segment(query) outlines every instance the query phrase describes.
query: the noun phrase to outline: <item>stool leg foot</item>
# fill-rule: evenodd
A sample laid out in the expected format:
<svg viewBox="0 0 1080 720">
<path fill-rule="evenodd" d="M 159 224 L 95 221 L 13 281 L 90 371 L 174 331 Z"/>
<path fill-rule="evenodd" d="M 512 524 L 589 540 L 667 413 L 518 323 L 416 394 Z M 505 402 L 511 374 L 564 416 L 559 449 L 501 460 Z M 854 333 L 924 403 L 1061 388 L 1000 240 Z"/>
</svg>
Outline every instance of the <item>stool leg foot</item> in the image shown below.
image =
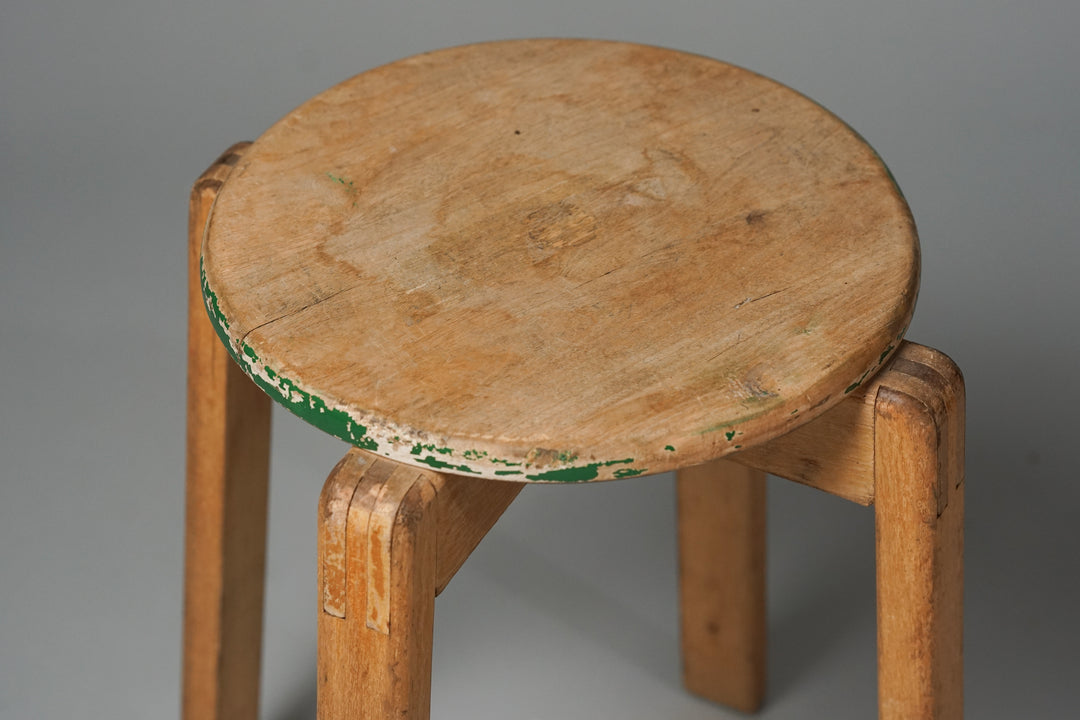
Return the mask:
<svg viewBox="0 0 1080 720">
<path fill-rule="evenodd" d="M 265 551 L 270 401 L 242 372 L 229 357 L 207 319 L 200 287 L 199 258 L 202 233 L 213 198 L 242 148 L 235 145 L 197 181 L 191 196 L 189 235 L 189 297 L 186 527 L 182 714 L 185 720 L 253 720 L 257 718 Z"/>
<path fill-rule="evenodd" d="M 911 369 L 947 391 L 918 396 L 890 387 L 879 388 L 875 411 L 875 504 L 878 616 L 879 718 L 894 720 L 955 720 L 963 716 L 962 622 L 964 489 L 963 478 L 963 391 L 959 373 L 946 378 L 913 364 Z"/>
<path fill-rule="evenodd" d="M 318 716 L 320 720 L 372 720 L 388 718 L 427 720 L 430 706 L 431 649 L 436 588 L 436 513 L 430 511 L 437 490 L 428 473 L 354 451 L 345 457 L 327 480 L 320 501 L 319 525 Z"/>
<path fill-rule="evenodd" d="M 681 629 L 684 682 L 688 690 L 708 699 L 746 712 L 757 710 L 763 702 L 766 670 L 765 528 L 765 473 L 723 459 L 677 472 Z"/>
</svg>

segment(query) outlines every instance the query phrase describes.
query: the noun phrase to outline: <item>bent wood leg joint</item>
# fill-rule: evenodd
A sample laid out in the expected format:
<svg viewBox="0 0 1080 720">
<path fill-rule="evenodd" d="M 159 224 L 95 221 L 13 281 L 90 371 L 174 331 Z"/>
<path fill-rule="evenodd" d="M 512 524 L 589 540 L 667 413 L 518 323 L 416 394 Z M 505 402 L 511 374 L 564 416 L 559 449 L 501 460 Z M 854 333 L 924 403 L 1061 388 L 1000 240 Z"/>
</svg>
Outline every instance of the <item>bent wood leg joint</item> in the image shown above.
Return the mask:
<svg viewBox="0 0 1080 720">
<path fill-rule="evenodd" d="M 746 711 L 758 708 L 764 693 L 765 639 L 765 519 L 764 471 L 800 482 L 875 508 L 876 533 L 880 718 L 941 720 L 962 718 L 962 627 L 964 468 L 964 384 L 958 367 L 941 352 L 905 341 L 884 369 L 829 412 L 786 435 L 731 457 L 679 472 L 678 490 L 682 640 L 685 684 L 693 693 Z"/>
<path fill-rule="evenodd" d="M 320 719 L 397 717 L 424 718 L 429 714 L 432 622 L 435 598 L 523 486 L 516 484 L 444 475 L 407 466 L 353 448 L 339 463 L 326 481 L 319 505 L 319 642 L 318 706 Z"/>
<path fill-rule="evenodd" d="M 905 380 L 893 379 L 878 389 L 875 410 L 875 509 L 878 621 L 879 717 L 888 719 L 951 720 L 963 716 L 963 670 L 962 633 L 964 486 L 964 386 L 959 370 L 944 354 L 913 344 L 892 366 Z"/>
<path fill-rule="evenodd" d="M 941 426 L 943 442 L 959 442 L 958 465 L 950 470 L 950 476 L 958 476 L 956 483 L 962 482 L 963 432 L 963 379 L 957 367 L 944 353 L 905 340 L 883 369 L 867 381 L 850 392 L 845 400 L 818 418 L 780 437 L 731 456 L 731 461 L 781 477 L 803 483 L 864 505 L 872 505 L 876 494 L 875 457 L 877 452 L 876 429 L 882 390 L 907 394 L 928 406 Z M 947 503 L 948 492 L 939 493 L 942 503 Z"/>
</svg>

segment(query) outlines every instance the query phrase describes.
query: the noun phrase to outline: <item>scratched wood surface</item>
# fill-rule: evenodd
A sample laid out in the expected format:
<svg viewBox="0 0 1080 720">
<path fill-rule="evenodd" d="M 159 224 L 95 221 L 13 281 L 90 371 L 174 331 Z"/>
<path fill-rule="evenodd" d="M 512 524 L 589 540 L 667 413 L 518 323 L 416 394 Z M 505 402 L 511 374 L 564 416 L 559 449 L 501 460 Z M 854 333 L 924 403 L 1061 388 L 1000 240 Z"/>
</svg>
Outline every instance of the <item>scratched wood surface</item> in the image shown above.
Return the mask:
<svg viewBox="0 0 1080 720">
<path fill-rule="evenodd" d="M 773 81 L 715 60 L 658 48 L 600 41 L 532 40 L 473 45 L 416 56 L 363 73 L 315 97 L 270 128 L 246 153 L 218 196 L 203 247 L 203 289 L 211 319 L 236 358 L 261 387 L 301 417 L 365 450 L 446 472 L 523 481 L 600 481 L 685 467 L 765 442 L 817 416 L 853 392 L 888 359 L 909 323 L 918 284 L 918 243 L 909 210 L 883 163 L 859 136 L 827 110 Z"/>
</svg>

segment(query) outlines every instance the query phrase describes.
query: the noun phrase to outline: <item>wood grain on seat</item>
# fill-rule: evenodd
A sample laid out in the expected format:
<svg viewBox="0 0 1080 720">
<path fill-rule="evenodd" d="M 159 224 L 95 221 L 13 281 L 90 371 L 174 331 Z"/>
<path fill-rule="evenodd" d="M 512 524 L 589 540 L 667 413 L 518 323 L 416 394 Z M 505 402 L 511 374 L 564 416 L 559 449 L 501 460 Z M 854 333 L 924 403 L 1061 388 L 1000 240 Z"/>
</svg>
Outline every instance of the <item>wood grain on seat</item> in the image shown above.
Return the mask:
<svg viewBox="0 0 1080 720">
<path fill-rule="evenodd" d="M 532 40 L 471 45 L 408 58 L 359 75 L 306 102 L 269 129 L 246 152 L 217 197 L 203 246 L 203 288 L 211 318 L 235 357 L 262 388 L 301 417 L 355 445 L 397 460 L 453 473 L 523 481 L 603 480 L 686 467 L 767 441 L 825 412 L 872 375 L 898 346 L 913 310 L 918 281 L 918 242 L 907 205 L 881 160 L 859 136 L 820 105 L 771 80 L 716 60 L 652 47 L 600 41 Z"/>
</svg>

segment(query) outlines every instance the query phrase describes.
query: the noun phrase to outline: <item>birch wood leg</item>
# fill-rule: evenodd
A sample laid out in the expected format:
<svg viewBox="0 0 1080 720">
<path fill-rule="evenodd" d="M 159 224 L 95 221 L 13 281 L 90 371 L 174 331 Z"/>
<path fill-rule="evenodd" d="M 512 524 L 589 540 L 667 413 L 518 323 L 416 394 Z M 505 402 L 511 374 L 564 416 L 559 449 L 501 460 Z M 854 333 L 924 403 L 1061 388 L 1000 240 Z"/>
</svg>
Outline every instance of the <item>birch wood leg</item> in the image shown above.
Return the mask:
<svg viewBox="0 0 1080 720">
<path fill-rule="evenodd" d="M 209 211 L 218 190 L 247 144 L 234 145 L 199 178 L 191 193 L 189 223 L 189 289 L 186 534 L 182 713 L 185 720 L 253 720 L 257 717 L 265 551 L 270 401 L 233 362 L 211 326 L 203 302 L 199 263 L 201 240 Z"/>
<path fill-rule="evenodd" d="M 748 712 L 759 709 L 764 696 L 766 665 L 765 526 L 765 473 L 724 460 L 719 460 L 677 472 L 681 629 L 684 682 L 687 689 L 710 700 Z"/>
<path fill-rule="evenodd" d="M 785 435 L 731 457 L 733 461 L 822 489 L 832 494 L 875 507 L 878 605 L 879 716 L 886 719 L 949 720 L 963 716 L 962 620 L 964 491 L 964 384 L 959 368 L 945 355 L 934 349 L 904 341 L 891 361 L 880 372 L 849 394 L 845 401 L 817 419 Z"/>
<path fill-rule="evenodd" d="M 371 720 L 398 717 L 422 720 L 429 717 L 434 598 L 521 489 L 522 485 L 440 475 L 353 450 L 331 472 L 320 499 L 319 525 L 318 716 L 321 720 Z"/>
<path fill-rule="evenodd" d="M 921 355 L 916 361 L 897 360 L 898 368 L 919 380 L 909 388 L 882 386 L 877 393 L 875 491 L 878 618 L 879 717 L 885 720 L 951 720 L 963 717 L 962 619 L 964 482 L 964 401 L 962 381 L 954 365 L 940 353 L 917 347 Z"/>
</svg>

